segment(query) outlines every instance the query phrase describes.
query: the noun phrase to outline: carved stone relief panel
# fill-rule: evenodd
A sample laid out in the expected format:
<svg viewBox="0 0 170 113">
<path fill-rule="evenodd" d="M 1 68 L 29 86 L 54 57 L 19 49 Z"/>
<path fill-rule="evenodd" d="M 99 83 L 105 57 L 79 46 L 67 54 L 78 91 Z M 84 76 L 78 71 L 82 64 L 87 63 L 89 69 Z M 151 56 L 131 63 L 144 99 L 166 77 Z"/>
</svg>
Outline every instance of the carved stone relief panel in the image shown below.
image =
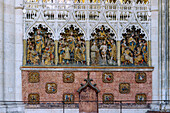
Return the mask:
<svg viewBox="0 0 170 113">
<path fill-rule="evenodd" d="M 114 99 L 114 98 L 113 94 L 109 93 L 105 93 L 104 95 L 103 93 L 103 103 L 105 103 L 110 104 L 108 103 L 113 103 Z"/>
<path fill-rule="evenodd" d="M 135 75 L 135 79 L 137 83 L 145 83 L 146 81 L 146 73 L 142 72 L 137 72 Z"/>
<path fill-rule="evenodd" d="M 130 91 L 130 84 L 128 83 L 120 83 L 119 86 L 119 92 L 122 94 L 128 94 Z"/>
<path fill-rule="evenodd" d="M 116 40 L 113 39 L 113 38 L 115 34 L 111 32 L 111 29 L 106 27 L 103 25 L 100 27 L 95 29 L 95 30 L 91 35 L 92 37 L 90 41 L 91 49 L 90 47 L 91 65 L 93 66 L 106 65 L 104 66 L 111 65 L 116 65 L 117 63 L 117 55 L 116 44 Z"/>
<path fill-rule="evenodd" d="M 38 93 L 32 93 L 28 95 L 28 100 L 29 104 L 39 104 L 40 98 L 40 97 Z"/>
<path fill-rule="evenodd" d="M 122 34 L 123 36 L 123 38 L 121 42 L 121 65 L 128 66 L 147 66 L 148 59 L 148 55 L 147 42 L 144 38 L 145 34 L 142 34 L 141 31 L 140 27 L 138 30 L 135 26 L 132 26 L 131 29 L 126 28 L 126 33 Z"/>
<path fill-rule="evenodd" d="M 146 94 L 142 93 L 140 94 L 136 94 L 136 95 L 135 99 L 136 103 L 141 104 L 145 104 L 146 102 L 147 97 Z"/>
<path fill-rule="evenodd" d="M 54 41 L 51 37 L 52 34 L 48 32 L 48 28 L 46 28 L 42 27 L 41 23 L 38 28 L 39 29 L 35 28 L 34 28 L 33 32 L 29 32 L 30 38 L 27 39 L 27 43 L 26 56 L 26 65 L 54 65 L 55 63 L 55 45 Z"/>
<path fill-rule="evenodd" d="M 67 93 L 63 95 L 63 100 L 64 102 L 70 104 L 68 103 L 73 103 L 74 101 L 74 95 L 70 93 Z"/>
<path fill-rule="evenodd" d="M 61 37 L 61 39 L 59 41 L 58 53 L 59 59 L 59 65 L 86 65 L 86 51 L 85 40 L 83 38 L 84 34 L 80 32 L 80 29 L 79 28 L 75 28 L 72 24 L 69 28 L 65 28 L 64 31 L 65 32 L 60 33 Z"/>
<path fill-rule="evenodd" d="M 70 72 L 65 72 L 63 75 L 63 82 L 66 83 L 73 83 L 74 81 L 74 73 Z"/>
<path fill-rule="evenodd" d="M 28 75 L 28 79 L 29 83 L 38 83 L 40 80 L 40 76 L 38 72 L 30 72 Z"/>
<path fill-rule="evenodd" d="M 113 73 L 109 72 L 104 72 L 102 75 L 103 82 L 106 83 L 112 83 L 113 81 Z"/>
<path fill-rule="evenodd" d="M 46 93 L 51 94 L 55 94 L 57 91 L 57 84 L 55 83 L 46 83 L 45 90 L 46 88 Z"/>
</svg>

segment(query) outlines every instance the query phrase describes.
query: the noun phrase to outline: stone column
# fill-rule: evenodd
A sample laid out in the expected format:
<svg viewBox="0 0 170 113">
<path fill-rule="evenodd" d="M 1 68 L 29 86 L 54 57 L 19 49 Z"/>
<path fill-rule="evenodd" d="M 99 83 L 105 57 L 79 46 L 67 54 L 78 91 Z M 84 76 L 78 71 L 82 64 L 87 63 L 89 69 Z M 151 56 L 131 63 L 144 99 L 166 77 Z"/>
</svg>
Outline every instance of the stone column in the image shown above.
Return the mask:
<svg viewBox="0 0 170 113">
<path fill-rule="evenodd" d="M 168 23 L 169 28 L 168 26 L 169 39 L 167 40 L 169 40 L 168 43 L 169 41 L 168 48 L 169 48 L 168 55 L 169 55 L 168 58 L 169 63 L 167 64 L 169 65 L 168 68 L 169 82 L 169 83 L 168 87 L 169 85 L 168 91 L 169 89 L 169 100 L 170 100 L 170 0 L 168 4 L 169 4 L 168 6 L 169 8 L 168 14 L 169 16 L 168 21 L 169 25 Z"/>
<path fill-rule="evenodd" d="M 3 0 L 0 0 L 0 101 L 3 101 L 3 30 L 4 32 L 3 27 L 3 13 L 4 15 L 3 10 Z"/>
<path fill-rule="evenodd" d="M 162 20 L 161 24 L 162 26 L 161 25 L 162 30 L 159 32 L 161 32 L 161 36 L 162 42 L 160 46 L 161 46 L 162 52 L 160 53 L 161 55 L 161 68 L 162 66 L 161 70 L 162 68 L 161 79 L 161 99 L 164 100 L 168 100 L 168 65 L 167 61 L 168 55 L 168 34 L 167 36 L 168 32 L 167 26 L 168 24 L 168 12 L 167 14 L 168 8 L 168 1 L 166 0 L 162 0 L 162 6 L 161 10 L 162 8 L 161 12 L 162 10 L 161 14 Z"/>
<path fill-rule="evenodd" d="M 4 77 L 4 73 L 3 69 L 4 67 L 3 60 L 4 56 L 3 58 L 4 54 L 3 56 L 4 53 L 4 49 L 3 51 L 4 47 L 4 43 L 3 45 L 4 40 L 3 36 L 4 30 L 3 22 L 4 18 L 4 9 L 3 11 L 4 5 L 4 1 L 2 0 L 0 0 L 0 101 L 3 101 L 4 99 L 4 82 L 3 81 Z M 3 105 L 3 102 L 0 102 L 0 111 L 3 113 L 7 112 L 6 111 L 6 106 Z"/>
<path fill-rule="evenodd" d="M 55 65 L 59 64 L 58 63 L 58 40 L 55 40 Z"/>
<path fill-rule="evenodd" d="M 86 42 L 86 60 L 88 67 L 90 64 L 90 41 L 88 39 Z"/>
<path fill-rule="evenodd" d="M 159 100 L 159 91 L 160 87 L 158 86 L 160 86 L 159 81 L 159 68 L 160 68 L 158 63 L 159 57 L 159 40 L 158 42 L 159 38 L 159 28 L 158 30 L 159 23 L 158 25 L 159 20 L 159 16 L 158 13 L 159 15 L 158 9 L 159 11 L 159 0 L 151 0 L 151 53 L 152 65 L 154 68 L 153 72 L 152 73 L 153 77 L 152 75 L 152 99 L 155 100 Z M 157 106 L 154 101 L 154 104 L 152 106 L 152 110 L 159 110 L 159 105 Z"/>
<path fill-rule="evenodd" d="M 117 63 L 119 67 L 121 64 L 121 59 L 120 56 L 121 58 L 120 49 L 120 42 L 122 41 L 118 40 L 117 43 Z"/>
</svg>

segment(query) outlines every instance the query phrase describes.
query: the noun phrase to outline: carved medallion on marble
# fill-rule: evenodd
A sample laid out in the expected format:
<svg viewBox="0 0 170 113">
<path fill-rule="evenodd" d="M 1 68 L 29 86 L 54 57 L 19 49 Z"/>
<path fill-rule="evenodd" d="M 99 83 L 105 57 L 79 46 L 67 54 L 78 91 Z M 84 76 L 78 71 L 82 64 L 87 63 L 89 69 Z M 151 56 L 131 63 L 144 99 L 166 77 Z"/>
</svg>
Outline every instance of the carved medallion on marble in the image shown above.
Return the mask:
<svg viewBox="0 0 170 113">
<path fill-rule="evenodd" d="M 135 75 L 135 81 L 138 83 L 145 83 L 146 81 L 146 73 L 142 72 L 137 72 Z"/>
<path fill-rule="evenodd" d="M 46 93 L 51 94 L 55 94 L 57 91 L 57 84 L 55 83 L 46 83 L 45 90 L 46 88 L 45 92 L 46 90 Z"/>
<path fill-rule="evenodd" d="M 38 93 L 32 93 L 28 95 L 28 103 L 31 104 L 39 104 L 40 97 Z"/>
<path fill-rule="evenodd" d="M 136 94 L 135 99 L 136 103 L 139 104 L 145 104 L 146 102 L 147 97 L 146 94 L 142 93 L 140 94 Z"/>
<path fill-rule="evenodd" d="M 109 72 L 104 72 L 102 75 L 102 79 L 104 83 L 112 83 L 113 81 L 113 73 Z"/>
<path fill-rule="evenodd" d="M 119 86 L 119 92 L 122 94 L 128 94 L 130 91 L 130 83 L 120 83 Z"/>
<path fill-rule="evenodd" d="M 110 104 L 108 103 L 113 103 L 114 99 L 114 98 L 113 94 L 109 93 L 105 93 L 104 95 L 103 93 L 103 103 L 105 103 Z"/>
<path fill-rule="evenodd" d="M 28 76 L 28 79 L 29 83 L 38 83 L 40 80 L 40 76 L 38 72 L 30 72 Z"/>
<path fill-rule="evenodd" d="M 70 93 L 65 94 L 63 95 L 63 99 L 64 103 L 69 103 L 67 104 L 71 103 L 74 103 L 74 95 Z"/>
<path fill-rule="evenodd" d="M 73 83 L 74 81 L 74 73 L 70 72 L 65 72 L 63 75 L 63 82 L 66 83 Z"/>
</svg>

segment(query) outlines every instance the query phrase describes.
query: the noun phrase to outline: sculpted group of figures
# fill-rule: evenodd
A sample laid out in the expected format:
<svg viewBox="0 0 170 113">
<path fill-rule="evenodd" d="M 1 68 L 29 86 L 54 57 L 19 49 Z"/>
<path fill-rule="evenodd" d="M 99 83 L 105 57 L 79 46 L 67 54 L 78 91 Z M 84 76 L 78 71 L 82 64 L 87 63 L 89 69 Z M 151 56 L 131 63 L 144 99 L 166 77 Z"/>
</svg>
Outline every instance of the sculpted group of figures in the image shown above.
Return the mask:
<svg viewBox="0 0 170 113">
<path fill-rule="evenodd" d="M 116 65 L 116 44 L 114 40 L 112 39 L 108 39 L 110 40 L 97 40 L 91 41 L 91 64 L 92 66 L 107 65 Z"/>
<path fill-rule="evenodd" d="M 91 35 L 92 37 L 90 41 L 90 45 L 89 49 L 90 53 L 89 55 L 90 57 L 90 65 L 93 66 L 113 66 L 117 65 L 117 51 L 116 40 L 113 39 L 114 34 L 110 32 L 110 29 L 105 27 L 103 24 L 101 27 L 96 28 L 94 32 Z M 70 28 L 66 28 L 64 32 L 60 34 L 62 36 L 61 37 L 58 43 L 58 65 L 86 65 L 86 47 L 85 40 L 81 37 L 85 34 L 79 33 L 79 29 L 75 28 L 72 25 Z M 31 38 L 27 39 L 27 48 L 26 59 L 27 65 L 55 65 L 55 45 L 54 40 L 50 38 L 52 34 L 48 34 L 46 29 L 39 27 L 39 29 L 34 29 L 34 33 L 30 33 Z M 136 29 L 135 27 L 130 28 L 132 29 L 127 30 L 126 34 L 123 34 L 123 38 L 120 44 L 120 53 L 121 65 L 128 66 L 138 65 L 138 66 L 142 65 L 143 66 L 147 65 L 148 60 L 147 59 L 148 54 L 147 53 L 147 41 L 143 39 L 144 35 L 143 33 L 142 35 L 140 29 Z"/>
<path fill-rule="evenodd" d="M 95 33 L 92 33 L 92 36 L 95 38 L 91 40 L 91 49 L 90 47 L 91 53 L 91 64 L 92 66 L 107 65 L 116 65 L 116 58 L 117 60 L 116 55 L 117 54 L 116 47 L 116 42 L 115 40 L 111 38 L 114 34 L 111 34 L 110 32 L 110 28 L 106 29 L 105 26 L 102 25 L 101 28 L 97 28 L 95 31 Z"/>
<path fill-rule="evenodd" d="M 55 45 L 54 41 L 50 38 L 51 36 L 51 34 L 47 34 L 47 31 L 45 29 L 41 28 L 37 29 L 36 30 L 35 28 L 34 33 L 30 34 L 32 37 L 28 39 L 27 40 L 27 57 L 26 59 L 27 65 L 54 65 L 55 63 L 55 52 L 54 54 L 55 50 L 55 46 L 53 45 Z"/>
<path fill-rule="evenodd" d="M 64 37 L 60 39 L 59 44 L 58 55 L 59 53 L 59 65 L 71 65 L 69 64 L 76 65 L 85 65 L 86 61 L 86 52 L 85 41 L 79 36 L 75 36 L 72 31 L 71 33 L 67 35 L 69 36 L 64 36 Z"/>
<path fill-rule="evenodd" d="M 121 61 L 122 65 L 147 65 L 147 41 L 141 38 L 140 38 L 136 35 L 132 34 L 130 37 L 126 38 L 121 41 Z"/>
</svg>

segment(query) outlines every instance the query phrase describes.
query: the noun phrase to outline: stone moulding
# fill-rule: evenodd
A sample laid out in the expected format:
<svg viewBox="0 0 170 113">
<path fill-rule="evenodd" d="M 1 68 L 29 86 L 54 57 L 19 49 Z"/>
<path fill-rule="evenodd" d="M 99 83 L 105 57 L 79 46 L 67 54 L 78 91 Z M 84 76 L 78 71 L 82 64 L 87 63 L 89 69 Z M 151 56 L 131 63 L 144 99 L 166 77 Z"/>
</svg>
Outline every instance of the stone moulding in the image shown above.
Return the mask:
<svg viewBox="0 0 170 113">
<path fill-rule="evenodd" d="M 76 67 L 72 66 L 72 67 L 52 66 L 45 67 L 43 66 L 22 66 L 19 68 L 23 71 L 27 71 L 25 70 L 30 71 L 28 70 L 40 71 L 134 71 L 139 72 L 143 71 L 148 72 L 152 72 L 154 69 L 154 67 L 107 67 L 103 66 L 102 68 L 102 66 L 98 67 L 92 67 L 86 66 L 78 67 L 74 66 Z"/>
</svg>

